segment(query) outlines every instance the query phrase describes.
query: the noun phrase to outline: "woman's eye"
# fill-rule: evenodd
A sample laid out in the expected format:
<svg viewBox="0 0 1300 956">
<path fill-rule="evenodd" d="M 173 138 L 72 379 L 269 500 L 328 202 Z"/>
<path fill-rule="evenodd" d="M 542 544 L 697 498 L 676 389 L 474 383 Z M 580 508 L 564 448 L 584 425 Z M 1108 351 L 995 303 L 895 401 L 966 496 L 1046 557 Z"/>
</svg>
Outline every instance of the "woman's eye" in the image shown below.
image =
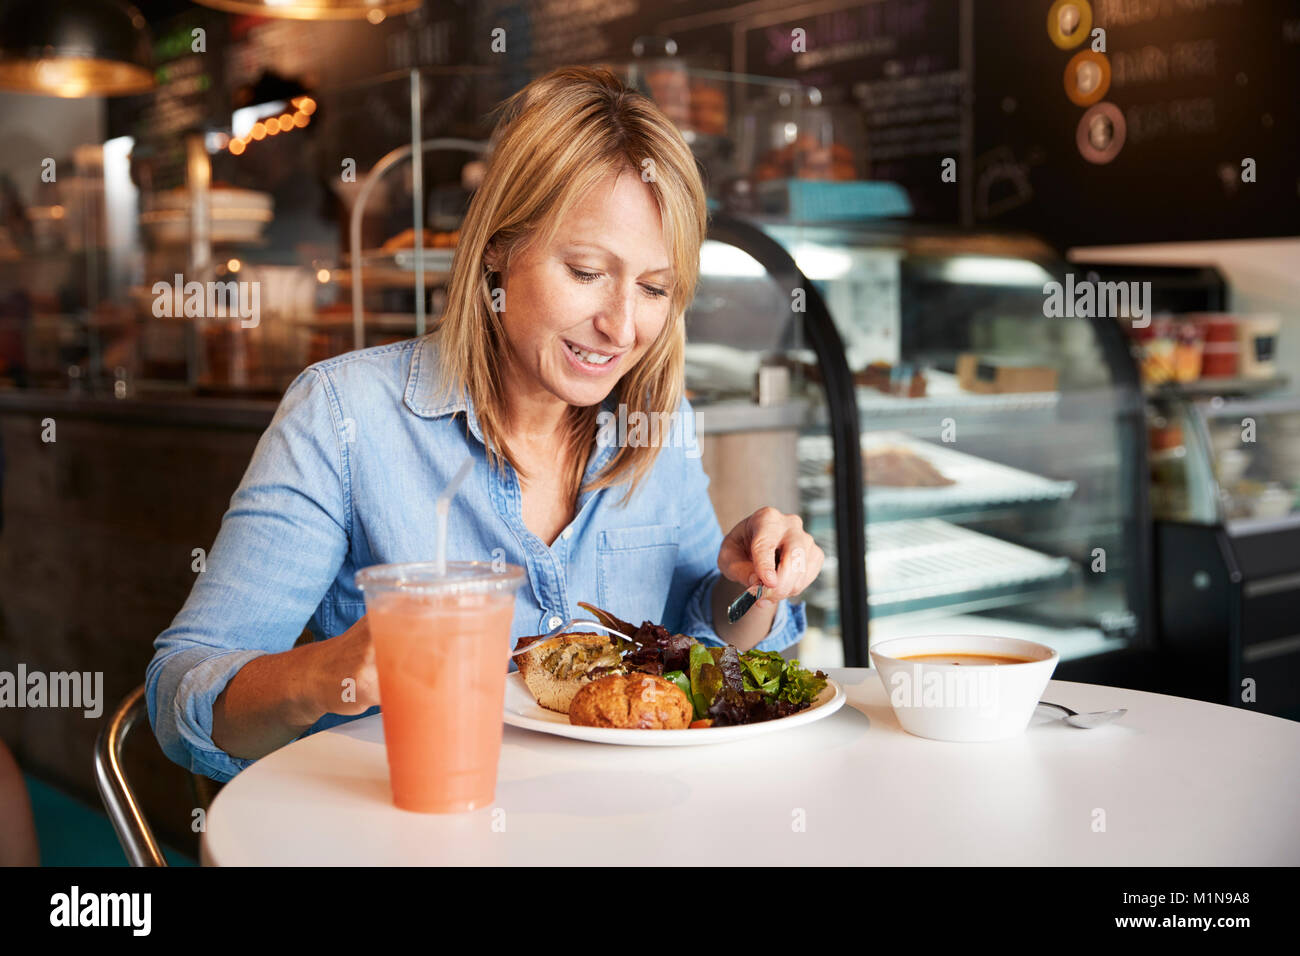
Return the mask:
<svg viewBox="0 0 1300 956">
<path fill-rule="evenodd" d="M 584 283 L 590 283 L 600 278 L 601 273 L 582 270 L 572 266 L 566 266 L 577 281 Z M 657 286 L 649 285 L 643 285 L 642 287 L 647 295 L 652 298 L 661 298 L 669 295 L 668 290 Z"/>
</svg>

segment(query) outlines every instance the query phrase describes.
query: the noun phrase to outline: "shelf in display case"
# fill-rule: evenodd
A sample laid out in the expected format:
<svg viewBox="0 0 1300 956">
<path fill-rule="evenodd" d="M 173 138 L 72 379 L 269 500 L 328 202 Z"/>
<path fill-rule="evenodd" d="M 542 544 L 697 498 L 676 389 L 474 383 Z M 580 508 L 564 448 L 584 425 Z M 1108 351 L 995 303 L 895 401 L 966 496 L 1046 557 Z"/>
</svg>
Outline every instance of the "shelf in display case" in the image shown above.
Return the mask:
<svg viewBox="0 0 1300 956">
<path fill-rule="evenodd" d="M 867 485 L 865 492 L 868 523 L 890 522 L 963 513 L 1012 505 L 1063 500 L 1073 496 L 1078 484 L 1071 480 L 1054 480 L 928 442 L 898 431 L 867 432 L 860 438 L 863 453 L 892 446 L 918 456 L 953 484 L 935 487 L 888 487 Z M 830 510 L 832 500 L 831 445 L 829 436 L 806 435 L 799 438 L 799 484 L 805 510 L 812 515 Z"/>
<path fill-rule="evenodd" d="M 1148 383 L 1144 385 L 1144 393 L 1150 397 L 1181 398 L 1247 395 L 1262 395 L 1279 390 L 1286 386 L 1289 380 L 1287 375 L 1278 375 L 1262 378 L 1231 377 L 1227 378 L 1206 378 L 1185 382 Z"/>
<path fill-rule="evenodd" d="M 860 387 L 857 391 L 857 402 L 861 418 L 894 416 L 899 414 L 934 415 L 949 410 L 1014 413 L 1055 409 L 1060 401 L 1061 393 L 1056 391 L 996 394 L 982 394 L 963 391 L 935 392 L 919 397 L 912 397 L 889 395 L 870 388 Z M 934 376 L 927 369 L 926 376 Z"/>
<path fill-rule="evenodd" d="M 363 284 L 367 287 L 386 288 L 407 288 L 413 284 L 417 259 L 414 247 L 390 252 L 379 250 L 363 251 L 361 258 Z M 425 285 L 442 284 L 450 278 L 454 247 L 423 247 L 419 259 L 423 267 L 423 277 Z M 350 288 L 352 283 L 350 255 L 343 253 L 341 267 L 330 271 L 330 280 L 343 288 Z"/>
<path fill-rule="evenodd" d="M 875 418 L 932 417 L 958 411 L 997 414 L 1020 414 L 1028 412 L 1051 412 L 1061 404 L 1061 391 L 983 394 L 966 391 L 958 387 L 956 376 L 930 368 L 922 368 L 927 383 L 927 394 L 919 397 L 889 394 L 868 386 L 859 385 L 854 388 L 860 418 L 865 422 Z M 825 424 L 825 410 L 813 420 L 818 424 Z M 1069 393 L 1073 398 L 1090 390 L 1075 389 Z"/>
<path fill-rule="evenodd" d="M 961 604 L 968 607 L 1015 603 L 1037 596 L 1041 592 L 1071 585 L 1074 567 L 1068 558 L 1054 557 L 937 519 L 927 518 L 870 526 L 867 530 L 867 555 L 868 603 L 873 617 Z M 839 602 L 832 586 L 812 587 L 807 594 L 808 603 L 821 608 L 835 608 Z M 829 555 L 819 581 L 834 581 L 837 566 L 836 557 Z"/>
</svg>

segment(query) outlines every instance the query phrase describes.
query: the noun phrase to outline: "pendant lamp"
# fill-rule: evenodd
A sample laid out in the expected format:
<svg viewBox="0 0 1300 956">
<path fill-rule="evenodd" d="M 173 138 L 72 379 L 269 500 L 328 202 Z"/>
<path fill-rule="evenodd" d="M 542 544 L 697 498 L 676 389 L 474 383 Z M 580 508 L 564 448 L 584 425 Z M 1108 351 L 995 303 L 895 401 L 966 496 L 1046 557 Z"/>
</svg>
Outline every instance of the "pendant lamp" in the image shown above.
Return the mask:
<svg viewBox="0 0 1300 956">
<path fill-rule="evenodd" d="M 71 98 L 133 94 L 150 90 L 154 84 L 151 60 L 151 40 L 144 17 L 135 8 L 119 0 L 11 0 L 0 6 L 0 89 Z"/>
</svg>

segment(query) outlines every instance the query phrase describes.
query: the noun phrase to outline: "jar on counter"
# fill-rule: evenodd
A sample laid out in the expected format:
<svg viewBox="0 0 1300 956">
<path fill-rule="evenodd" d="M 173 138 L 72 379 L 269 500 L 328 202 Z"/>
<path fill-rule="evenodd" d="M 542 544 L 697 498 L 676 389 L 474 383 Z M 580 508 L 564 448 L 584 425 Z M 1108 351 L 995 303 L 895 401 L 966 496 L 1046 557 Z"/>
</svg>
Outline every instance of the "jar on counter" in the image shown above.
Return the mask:
<svg viewBox="0 0 1300 956">
<path fill-rule="evenodd" d="M 741 172 L 756 183 L 785 179 L 850 181 L 864 177 L 867 166 L 867 151 L 865 130 L 860 114 L 851 106 L 824 104 L 819 89 L 786 87 L 771 91 L 766 99 L 748 108 L 740 117 L 738 152 Z"/>
<path fill-rule="evenodd" d="M 1244 378 L 1265 379 L 1274 377 L 1277 373 L 1275 356 L 1277 339 L 1281 326 L 1280 316 L 1275 315 L 1242 316 L 1238 323 L 1239 372 Z"/>
</svg>

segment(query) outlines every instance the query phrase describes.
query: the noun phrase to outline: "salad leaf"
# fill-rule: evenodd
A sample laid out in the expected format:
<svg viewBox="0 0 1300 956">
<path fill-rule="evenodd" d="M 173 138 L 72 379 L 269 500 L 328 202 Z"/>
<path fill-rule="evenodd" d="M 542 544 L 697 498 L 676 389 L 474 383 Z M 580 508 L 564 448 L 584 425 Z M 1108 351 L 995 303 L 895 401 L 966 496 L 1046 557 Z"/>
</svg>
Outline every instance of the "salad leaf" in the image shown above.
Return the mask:
<svg viewBox="0 0 1300 956">
<path fill-rule="evenodd" d="M 822 671 L 812 672 L 801 666 L 797 660 L 787 660 L 777 653 L 751 650 L 739 657 L 744 676 L 743 690 L 760 692 L 770 701 L 783 701 L 790 704 L 805 706 L 811 704 L 826 686 L 826 676 Z"/>
<path fill-rule="evenodd" d="M 785 671 L 786 660 L 774 652 L 765 652 L 750 650 L 740 657 L 744 680 L 743 690 L 757 690 L 769 696 L 775 696 L 780 689 L 782 676 Z"/>
<path fill-rule="evenodd" d="M 813 672 L 801 667 L 796 659 L 790 662 L 786 669 L 785 678 L 779 696 L 783 699 L 793 703 L 812 703 L 825 688 L 827 683 L 826 675 L 822 671 Z"/>
<path fill-rule="evenodd" d="M 688 699 L 693 701 L 692 694 L 692 690 L 689 677 L 682 670 L 675 670 L 664 673 L 663 677 L 676 685 L 684 692 Z"/>
<path fill-rule="evenodd" d="M 691 646 L 689 674 L 691 689 L 691 697 L 697 719 L 705 717 L 713 701 L 724 684 L 723 671 L 710 652 L 711 649 L 701 644 Z"/>
<path fill-rule="evenodd" d="M 743 689 L 743 671 L 739 654 L 736 648 L 730 644 L 723 647 L 713 647 L 709 649 L 711 655 L 722 671 L 724 686 L 738 690 Z"/>
</svg>

